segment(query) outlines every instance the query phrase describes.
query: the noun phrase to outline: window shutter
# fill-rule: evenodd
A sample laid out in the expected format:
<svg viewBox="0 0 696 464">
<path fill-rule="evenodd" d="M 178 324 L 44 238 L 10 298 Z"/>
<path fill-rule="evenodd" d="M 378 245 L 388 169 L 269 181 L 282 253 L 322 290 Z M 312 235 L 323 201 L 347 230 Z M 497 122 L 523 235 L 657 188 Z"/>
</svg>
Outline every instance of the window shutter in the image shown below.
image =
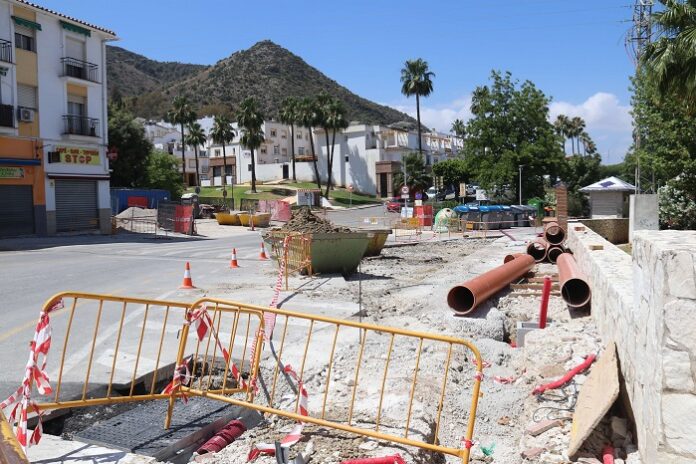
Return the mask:
<svg viewBox="0 0 696 464">
<path fill-rule="evenodd" d="M 66 56 L 72 58 L 83 61 L 85 60 L 85 46 L 84 42 L 70 38 L 66 38 Z"/>
<path fill-rule="evenodd" d="M 34 37 L 35 35 L 34 29 L 22 25 L 16 24 L 15 25 L 15 33 L 30 37 Z"/>
<path fill-rule="evenodd" d="M 36 91 L 36 87 L 26 85 L 22 84 L 17 84 L 18 106 L 23 107 L 37 109 L 38 107 Z"/>
</svg>

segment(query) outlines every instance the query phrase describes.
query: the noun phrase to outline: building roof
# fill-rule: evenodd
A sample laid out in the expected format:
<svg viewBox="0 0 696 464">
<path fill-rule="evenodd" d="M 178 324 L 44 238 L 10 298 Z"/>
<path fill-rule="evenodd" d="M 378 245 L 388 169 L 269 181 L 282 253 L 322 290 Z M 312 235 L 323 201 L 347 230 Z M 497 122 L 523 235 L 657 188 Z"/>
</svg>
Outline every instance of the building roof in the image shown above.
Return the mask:
<svg viewBox="0 0 696 464">
<path fill-rule="evenodd" d="M 636 187 L 633 185 L 614 176 L 611 176 L 589 185 L 582 188 L 578 191 L 587 193 L 592 192 L 599 192 L 603 191 L 612 192 L 635 191 Z"/>
<path fill-rule="evenodd" d="M 36 4 L 26 0 L 13 0 L 16 2 L 27 6 L 33 8 L 55 15 L 73 22 L 77 23 L 95 30 L 97 30 L 112 36 L 114 40 L 117 38 L 115 32 L 99 26 L 94 25 L 85 21 L 77 19 L 42 6 Z"/>
</svg>

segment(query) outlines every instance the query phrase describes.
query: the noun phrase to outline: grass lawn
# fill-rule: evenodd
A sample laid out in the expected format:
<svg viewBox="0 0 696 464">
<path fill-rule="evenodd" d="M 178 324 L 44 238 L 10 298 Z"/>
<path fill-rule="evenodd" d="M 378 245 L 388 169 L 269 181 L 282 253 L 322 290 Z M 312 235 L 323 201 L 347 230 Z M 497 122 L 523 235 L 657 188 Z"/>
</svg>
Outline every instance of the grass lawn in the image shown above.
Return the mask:
<svg viewBox="0 0 696 464">
<path fill-rule="evenodd" d="M 234 197 L 236 202 L 242 199 L 250 199 L 267 200 L 280 199 L 293 195 L 295 188 L 316 188 L 316 184 L 307 182 L 295 183 L 272 185 L 257 184 L 257 194 L 248 193 L 251 188 L 249 184 L 237 185 L 234 186 Z M 337 188 L 331 191 L 331 201 L 333 205 L 347 206 L 351 205 L 356 206 L 370 204 L 378 204 L 382 202 L 376 197 L 368 195 L 353 193 L 352 195 L 348 190 L 341 188 Z M 201 187 L 200 197 L 222 197 L 222 187 Z M 188 188 L 185 193 L 195 192 L 195 188 Z M 228 199 L 232 196 L 228 186 Z"/>
</svg>

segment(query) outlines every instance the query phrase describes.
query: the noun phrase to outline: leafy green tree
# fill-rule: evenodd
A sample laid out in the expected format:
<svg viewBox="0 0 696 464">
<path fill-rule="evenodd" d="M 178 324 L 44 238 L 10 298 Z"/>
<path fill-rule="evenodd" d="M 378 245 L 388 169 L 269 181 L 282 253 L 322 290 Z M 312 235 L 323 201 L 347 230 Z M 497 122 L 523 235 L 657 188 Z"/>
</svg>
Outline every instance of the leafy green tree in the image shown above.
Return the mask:
<svg viewBox="0 0 696 464">
<path fill-rule="evenodd" d="M 297 108 L 297 120 L 300 125 L 308 129 L 312 155 L 312 159 L 316 182 L 319 189 L 321 189 L 321 182 L 317 162 L 317 155 L 315 150 L 313 132 L 313 127 L 317 126 L 323 118 L 320 109 L 313 98 L 306 97 L 299 101 Z"/>
<path fill-rule="evenodd" d="M 143 127 L 135 121 L 131 113 L 112 105 L 109 109 L 109 117 L 108 121 L 109 131 L 109 147 L 114 147 L 119 153 L 117 159 L 111 162 L 110 166 L 113 171 L 111 175 L 111 185 L 117 187 L 141 187 L 145 184 L 147 177 L 145 171 L 148 153 L 152 150 L 152 144 L 147 140 Z"/>
<path fill-rule="evenodd" d="M 178 161 L 173 157 L 165 152 L 155 150 L 150 152 L 147 158 L 146 171 L 146 187 L 154 189 L 163 189 L 169 191 L 173 198 L 179 198 L 185 189 L 178 171 Z"/>
<path fill-rule="evenodd" d="M 346 110 L 342 102 L 337 99 L 333 99 L 324 110 L 326 124 L 332 133 L 331 138 L 330 151 L 328 154 L 328 174 L 326 192 L 326 198 L 329 199 L 329 191 L 333 188 L 332 183 L 332 173 L 335 147 L 336 133 L 348 127 L 349 123 L 346 117 Z"/>
<path fill-rule="evenodd" d="M 234 130 L 228 117 L 223 115 L 216 115 L 214 118 L 213 125 L 209 134 L 214 143 L 222 145 L 223 161 L 223 168 L 222 181 L 223 191 L 226 191 L 227 164 L 226 161 L 226 145 L 232 142 L 237 133 Z M 232 187 L 231 191 L 232 193 L 231 198 L 234 202 L 234 190 Z"/>
<path fill-rule="evenodd" d="M 651 20 L 654 33 L 653 38 L 658 38 L 648 45 L 641 57 L 641 63 L 649 78 L 657 88 L 660 96 L 664 99 L 672 97 L 685 101 L 691 106 L 696 102 L 696 0 L 662 0 L 664 7 L 653 14 Z"/>
<path fill-rule="evenodd" d="M 165 119 L 172 124 L 179 124 L 181 131 L 181 154 L 182 178 L 185 185 L 187 184 L 185 157 L 185 148 L 186 144 L 184 127 L 196 120 L 196 114 L 192 109 L 188 99 L 184 96 L 178 95 L 180 96 L 175 97 L 172 104 L 172 108 L 168 111 Z"/>
<path fill-rule="evenodd" d="M 548 176 L 553 184 L 564 168 L 564 154 L 553 126 L 548 120 L 550 99 L 529 80 L 520 85 L 510 74 L 493 71 L 491 75 L 491 84 L 478 87 L 473 93 L 472 104 L 473 117 L 466 124 L 467 143 L 464 148 L 465 159 L 469 174 L 493 195 L 511 188 L 518 189 L 518 166 L 524 164 L 523 179 L 523 192 L 526 198 L 544 195 L 544 176 Z"/>
<path fill-rule="evenodd" d="M 455 187 L 462 182 L 467 182 L 469 179 L 466 162 L 464 160 L 455 158 L 442 161 L 433 165 L 432 171 L 435 176 L 442 177 L 443 185 L 448 186 L 454 186 L 458 196 L 459 189 Z"/>
<path fill-rule="evenodd" d="M 420 97 L 428 97 L 433 91 L 433 84 L 432 80 L 435 76 L 434 72 L 429 71 L 428 63 L 424 60 L 420 58 L 413 60 L 407 60 L 401 71 L 402 94 L 408 97 L 415 95 L 416 97 L 418 134 L 418 153 L 422 156 L 421 124 L 420 113 Z"/>
<path fill-rule="evenodd" d="M 199 146 L 204 145 L 207 140 L 205 132 L 197 121 L 188 125 L 188 133 L 185 138 L 186 144 L 193 147 L 194 151 L 196 170 L 196 186 L 200 186 L 199 154 Z"/>
<path fill-rule="evenodd" d="M 255 152 L 261 145 L 265 139 L 262 127 L 264 120 L 263 115 L 258 108 L 256 100 L 252 97 L 248 97 L 241 102 L 237 115 L 237 120 L 242 132 L 240 143 L 251 150 L 251 191 L 257 194 L 256 185 L 255 160 Z"/>
<path fill-rule="evenodd" d="M 404 171 L 397 172 L 393 176 L 393 182 L 394 192 L 397 192 L 404 184 L 409 187 L 412 196 L 417 192 L 422 192 L 428 189 L 432 183 L 432 179 L 427 173 L 423 157 L 418 152 L 406 154 L 403 159 L 406 174 L 406 180 L 404 183 Z"/>
<path fill-rule="evenodd" d="M 636 137 L 640 139 L 640 148 L 634 145 L 625 158 L 624 167 L 626 177 L 633 178 L 636 166 L 639 161 L 642 173 L 647 176 L 655 192 L 658 185 L 663 185 L 669 180 L 679 176 L 677 187 L 687 192 L 696 192 L 696 183 L 690 180 L 696 177 L 696 115 L 690 109 L 689 103 L 679 98 L 663 98 L 657 84 L 644 73 L 639 73 L 633 80 L 632 112 Z"/>
<path fill-rule="evenodd" d="M 295 126 L 298 122 L 298 108 L 299 100 L 295 97 L 287 97 L 282 102 L 280 110 L 280 119 L 282 123 L 290 126 L 291 130 L 291 149 L 292 171 L 292 180 L 296 183 L 296 171 L 295 148 L 295 136 L 294 132 Z"/>
<path fill-rule="evenodd" d="M 589 216 L 589 203 L 587 197 L 578 190 L 597 181 L 602 178 L 600 169 L 601 161 L 601 156 L 595 153 L 586 155 L 576 154 L 566 158 L 567 167 L 563 179 L 568 189 L 569 201 L 568 207 L 570 216 Z"/>
</svg>

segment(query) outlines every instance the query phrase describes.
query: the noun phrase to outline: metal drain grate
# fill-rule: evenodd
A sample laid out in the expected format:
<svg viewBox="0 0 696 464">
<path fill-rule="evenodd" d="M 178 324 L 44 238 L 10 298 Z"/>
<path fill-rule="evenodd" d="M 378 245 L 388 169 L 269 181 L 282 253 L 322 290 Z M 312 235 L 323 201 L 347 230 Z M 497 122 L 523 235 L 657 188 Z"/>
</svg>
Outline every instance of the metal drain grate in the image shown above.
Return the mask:
<svg viewBox="0 0 696 464">
<path fill-rule="evenodd" d="M 155 457 L 160 460 L 168 459 L 182 449 L 206 440 L 229 421 L 247 414 L 242 408 L 203 398 L 192 397 L 186 405 L 178 401 L 175 408 L 170 429 L 166 430 L 163 427 L 168 405 L 168 401 L 152 401 L 140 404 L 139 406 L 75 434 L 75 438 L 86 443 L 104 446 L 142 455 Z"/>
</svg>

